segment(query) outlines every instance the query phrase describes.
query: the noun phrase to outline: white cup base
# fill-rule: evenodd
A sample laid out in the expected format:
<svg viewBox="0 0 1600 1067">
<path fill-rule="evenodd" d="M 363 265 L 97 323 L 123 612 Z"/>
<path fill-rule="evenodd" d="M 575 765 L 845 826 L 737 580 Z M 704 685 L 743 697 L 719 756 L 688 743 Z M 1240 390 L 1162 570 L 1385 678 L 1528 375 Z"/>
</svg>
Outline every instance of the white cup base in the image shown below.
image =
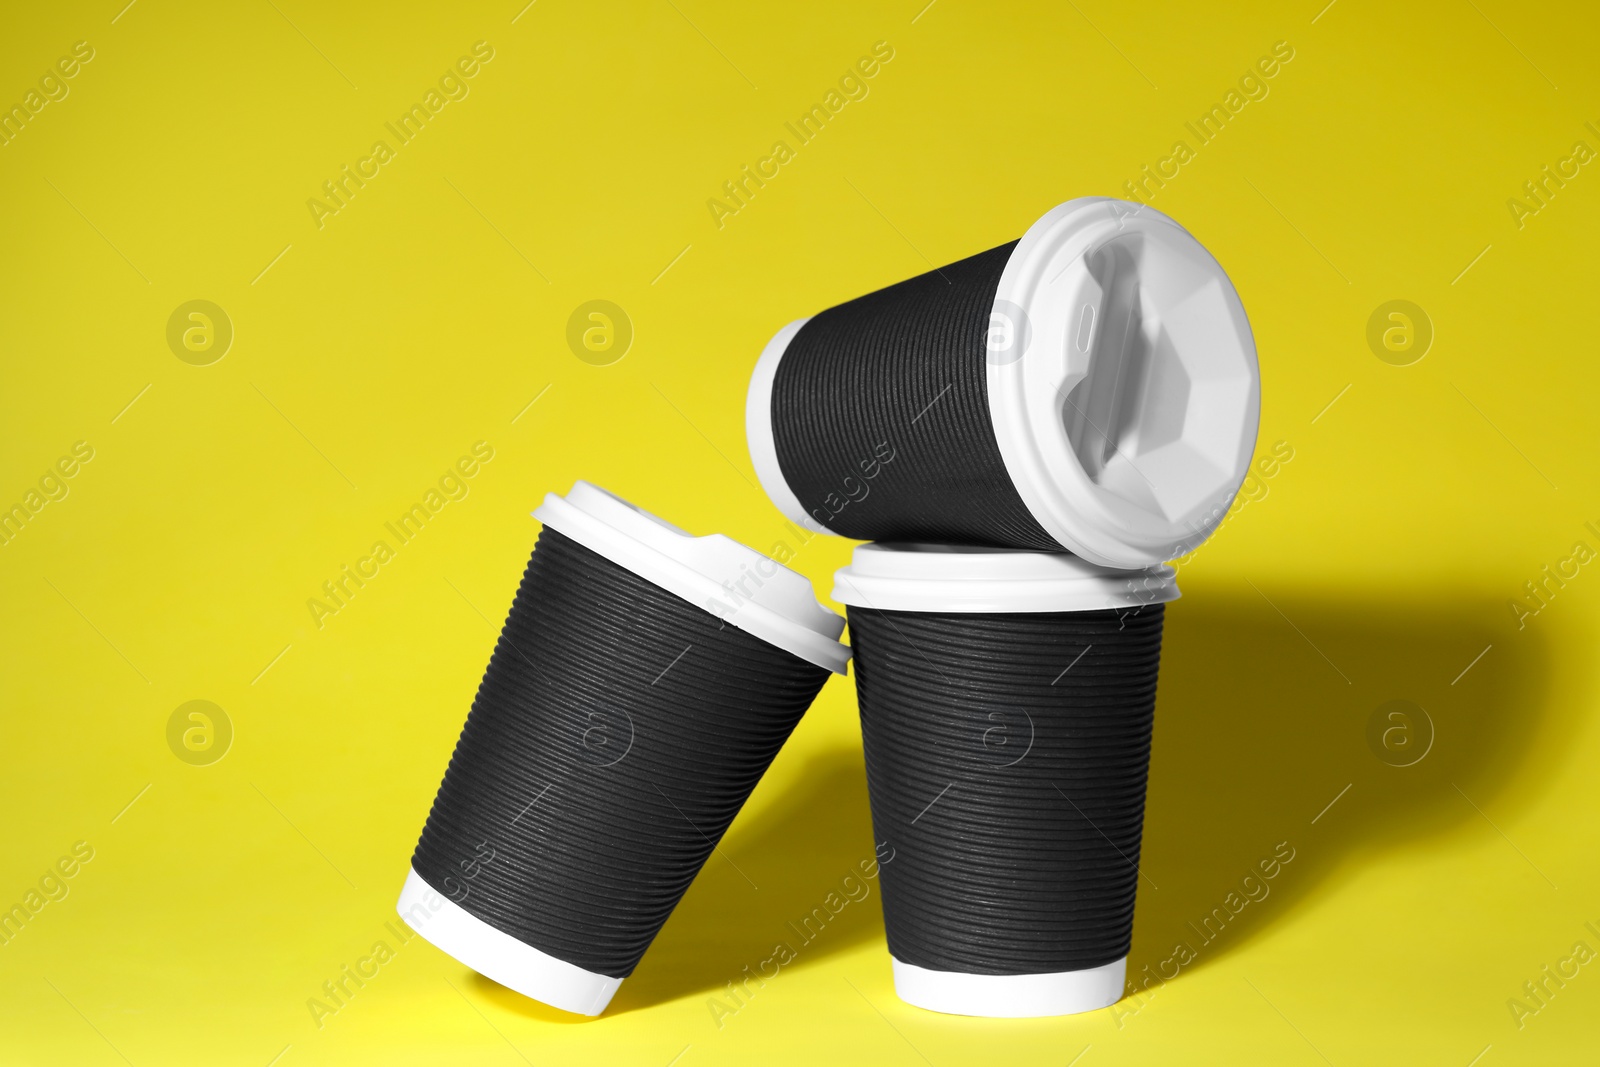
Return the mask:
<svg viewBox="0 0 1600 1067">
<path fill-rule="evenodd" d="M 1020 1018 L 1068 1015 L 1109 1007 L 1124 996 L 1126 957 L 1095 968 L 1063 972 L 1017 975 L 987 975 L 933 970 L 909 964 L 891 956 L 896 993 L 900 999 L 914 1006 L 946 1014 L 998 1018 Z"/>
<path fill-rule="evenodd" d="M 536 949 L 493 927 L 456 905 L 410 869 L 397 905 L 400 916 L 419 935 L 455 959 L 483 975 L 523 995 L 565 1011 L 591 1016 L 601 1014 L 624 979 L 593 973 Z"/>
</svg>

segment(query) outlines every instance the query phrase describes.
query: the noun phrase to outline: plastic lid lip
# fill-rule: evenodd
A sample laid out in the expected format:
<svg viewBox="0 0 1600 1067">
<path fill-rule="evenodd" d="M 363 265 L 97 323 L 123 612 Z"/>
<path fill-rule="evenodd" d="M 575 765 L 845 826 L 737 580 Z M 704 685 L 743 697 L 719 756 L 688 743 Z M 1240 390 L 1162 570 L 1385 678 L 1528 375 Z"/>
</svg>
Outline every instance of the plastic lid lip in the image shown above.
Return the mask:
<svg viewBox="0 0 1600 1067">
<path fill-rule="evenodd" d="M 785 517 L 804 528 L 818 533 L 833 534 L 831 530 L 807 513 L 783 475 L 777 454 L 772 422 L 771 400 L 776 373 L 789 344 L 809 320 L 809 316 L 794 321 L 781 328 L 765 346 L 754 368 L 747 393 L 746 414 L 746 435 L 747 447 L 759 481 L 771 501 Z"/>
<path fill-rule="evenodd" d="M 482 921 L 441 894 L 411 868 L 396 906 L 401 918 L 420 936 L 466 966 L 530 998 L 576 1014 L 597 1016 L 607 1007 L 623 979 L 595 973 L 541 951 Z"/>
<path fill-rule="evenodd" d="M 579 480 L 565 497 L 551 492 L 532 516 L 600 555 L 763 640 L 835 673 L 845 674 L 851 650 L 838 640 L 845 620 L 817 602 L 808 579 L 756 551 L 720 534 L 694 536 L 590 483 Z"/>
<path fill-rule="evenodd" d="M 853 552 L 851 564 L 836 572 L 832 598 L 844 604 L 872 609 L 950 613 L 1053 613 L 1128 608 L 1172 601 L 1180 596 L 1173 569 L 1165 565 L 1134 571 L 1105 568 L 1065 553 L 913 543 L 860 544 Z"/>
<path fill-rule="evenodd" d="M 891 956 L 896 994 L 908 1004 L 941 1013 L 979 1017 L 1024 1018 L 1075 1014 L 1108 1007 L 1121 999 L 1125 992 L 1126 957 L 1095 968 L 1053 973 L 1017 975 L 985 975 L 933 970 L 909 964 Z"/>
<path fill-rule="evenodd" d="M 991 421 L 1008 474 L 1035 518 L 1063 547 L 1097 563 L 1118 567 L 1144 567 L 1191 551 L 1217 526 L 1247 472 L 1259 423 L 1259 371 L 1252 332 L 1236 291 L 1217 261 L 1176 222 L 1151 208 L 1093 196 L 1063 203 L 1030 227 L 1008 260 L 996 292 L 995 314 L 1013 317 L 1019 308 L 1027 344 L 1016 358 L 990 358 L 987 369 Z"/>
</svg>

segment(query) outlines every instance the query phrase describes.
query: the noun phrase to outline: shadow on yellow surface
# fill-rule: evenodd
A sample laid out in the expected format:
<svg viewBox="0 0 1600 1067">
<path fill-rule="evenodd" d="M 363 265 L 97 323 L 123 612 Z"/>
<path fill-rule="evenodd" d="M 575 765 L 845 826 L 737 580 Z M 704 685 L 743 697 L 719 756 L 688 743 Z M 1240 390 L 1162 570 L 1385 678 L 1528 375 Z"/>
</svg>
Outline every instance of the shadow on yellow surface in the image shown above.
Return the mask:
<svg viewBox="0 0 1600 1067">
<path fill-rule="evenodd" d="M 1508 633 L 1494 621 L 1507 610 L 1501 600 L 1430 598 L 1405 590 L 1348 600 L 1247 588 L 1230 600 L 1212 595 L 1181 600 L 1169 609 L 1156 723 L 1130 981 L 1140 986 L 1187 971 L 1232 951 L 1287 914 L 1335 871 L 1387 847 L 1410 847 L 1465 825 L 1493 833 L 1480 807 L 1503 810 L 1524 794 L 1512 782 L 1529 773 L 1536 741 L 1558 715 L 1549 700 L 1549 654 L 1537 629 Z M 1507 844 L 1506 863 L 1533 865 Z"/>
<path fill-rule="evenodd" d="M 739 1001 L 718 991 L 751 975 L 803 966 L 883 934 L 877 880 L 863 877 L 860 865 L 874 856 L 864 765 L 859 748 L 833 748 L 810 758 L 797 777 L 797 784 L 747 823 L 736 824 L 687 893 L 633 975 L 622 986 L 610 1012 L 616 1013 L 700 993 L 717 998 L 720 1008 L 739 1010 Z M 830 893 L 846 904 L 833 916 L 824 903 Z M 785 964 L 775 948 L 781 943 L 791 948 L 794 957 Z M 751 981 L 748 1001 L 760 996 L 760 982 Z M 826 923 L 815 917 L 818 908 Z"/>
</svg>

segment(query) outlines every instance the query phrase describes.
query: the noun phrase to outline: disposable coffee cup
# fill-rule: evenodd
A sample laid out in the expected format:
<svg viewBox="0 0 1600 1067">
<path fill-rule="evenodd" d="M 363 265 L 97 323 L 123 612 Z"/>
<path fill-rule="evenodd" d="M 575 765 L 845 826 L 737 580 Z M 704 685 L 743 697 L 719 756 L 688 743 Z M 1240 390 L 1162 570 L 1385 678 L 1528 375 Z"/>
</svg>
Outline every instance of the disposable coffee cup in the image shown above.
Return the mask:
<svg viewBox="0 0 1600 1067">
<path fill-rule="evenodd" d="M 786 516 L 810 529 L 864 540 L 963 543 L 1071 552 L 1101 566 L 1143 569 L 1197 548 L 1224 517 L 1248 470 L 1259 419 L 1259 377 L 1254 340 L 1240 299 L 1224 270 L 1200 243 L 1168 216 L 1140 204 L 1088 196 L 1059 205 L 1014 241 L 791 323 L 777 332 L 756 362 L 747 397 L 747 442 L 765 492 Z"/>
<path fill-rule="evenodd" d="M 828 676 L 845 672 L 850 650 L 838 640 L 844 620 L 818 604 L 806 578 L 722 535 L 695 536 L 581 481 L 564 497 L 551 493 L 533 514 L 544 526 L 431 809 L 397 905 L 403 919 L 428 941 L 476 971 L 524 995 L 570 1012 L 599 1015 L 635 966 Z"/>
<path fill-rule="evenodd" d="M 1164 605 L 1179 595 L 1171 568 L 1111 571 L 1066 554 L 914 544 L 872 544 L 856 548 L 850 565 L 837 572 L 833 597 L 847 605 L 875 840 L 880 841 L 882 906 L 896 992 L 907 1003 L 934 1011 L 968 1016 L 1021 1017 L 1064 1015 L 1107 1007 L 1122 997 L 1139 877 L 1140 848 Z"/>
</svg>

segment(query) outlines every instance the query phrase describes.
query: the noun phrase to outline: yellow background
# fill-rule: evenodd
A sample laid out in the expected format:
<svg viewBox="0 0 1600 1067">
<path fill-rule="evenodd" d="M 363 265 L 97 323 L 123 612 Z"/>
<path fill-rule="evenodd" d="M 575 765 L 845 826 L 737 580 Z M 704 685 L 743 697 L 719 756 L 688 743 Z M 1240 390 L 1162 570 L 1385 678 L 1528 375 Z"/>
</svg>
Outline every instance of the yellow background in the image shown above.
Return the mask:
<svg viewBox="0 0 1600 1067">
<path fill-rule="evenodd" d="M 96 55 L 0 154 L 5 239 L 0 265 L 0 504 L 17 503 L 77 440 L 95 455 L 0 553 L 3 838 L 0 906 L 18 902 L 77 840 L 95 855 L 0 954 L 0 1062 L 22 1064 L 608 1063 L 877 1062 L 1484 1064 L 1593 1062 L 1600 966 L 1591 962 L 1519 1027 L 1506 1003 L 1600 927 L 1595 644 L 1600 578 L 1588 564 L 1521 627 L 1509 603 L 1581 541 L 1600 548 L 1592 306 L 1600 181 L 1591 162 L 1519 229 L 1506 201 L 1600 126 L 1594 15 L 1582 5 L 1337 3 L 1171 5 L 826 4 L 779 15 L 710 0 L 369 5 L 106 3 L 12 6 L 0 39 L 0 102 L 15 103 L 79 39 Z M 1132 970 L 1156 963 L 1282 840 L 1296 857 L 1200 957 L 1151 997 L 1077 1018 L 1007 1022 L 936 1016 L 893 997 L 875 890 L 719 1028 L 708 1002 L 872 850 L 851 682 L 831 680 L 723 845 L 758 889 L 714 858 L 604 1018 L 586 1022 L 524 1001 L 414 939 L 319 1030 L 305 1002 L 388 933 L 407 860 L 538 526 L 527 514 L 546 493 L 588 478 L 698 533 L 719 530 L 764 550 L 788 536 L 743 450 L 744 383 L 763 342 L 787 320 L 1010 239 L 1064 198 L 1115 193 L 1159 158 L 1279 40 L 1295 57 L 1155 198 L 1227 266 L 1253 319 L 1263 368 L 1262 449 L 1287 441 L 1294 457 L 1180 570 L 1185 598 L 1170 610 Z M 477 440 L 496 450 L 470 487 L 319 630 L 305 604 Z M 320 230 L 306 204 L 480 39 L 495 58 Z M 707 204 L 881 39 L 895 58 L 736 215 L 717 228 Z M 1426 708 L 1437 737 L 1420 764 L 1391 768 L 1366 743 L 1369 716 L 1393 698 Z M 1421 362 L 1392 367 L 1367 347 L 1367 317 L 1392 298 L 1420 304 L 1436 334 Z M 167 748 L 168 716 L 194 698 L 222 706 L 236 734 L 221 762 L 190 767 Z M 567 317 L 593 298 L 624 307 L 636 336 L 620 362 L 594 367 L 568 350 Z M 195 298 L 225 308 L 236 337 L 219 363 L 192 367 L 167 347 L 167 318 Z M 851 545 L 818 537 L 794 559 L 824 597 Z"/>
</svg>

